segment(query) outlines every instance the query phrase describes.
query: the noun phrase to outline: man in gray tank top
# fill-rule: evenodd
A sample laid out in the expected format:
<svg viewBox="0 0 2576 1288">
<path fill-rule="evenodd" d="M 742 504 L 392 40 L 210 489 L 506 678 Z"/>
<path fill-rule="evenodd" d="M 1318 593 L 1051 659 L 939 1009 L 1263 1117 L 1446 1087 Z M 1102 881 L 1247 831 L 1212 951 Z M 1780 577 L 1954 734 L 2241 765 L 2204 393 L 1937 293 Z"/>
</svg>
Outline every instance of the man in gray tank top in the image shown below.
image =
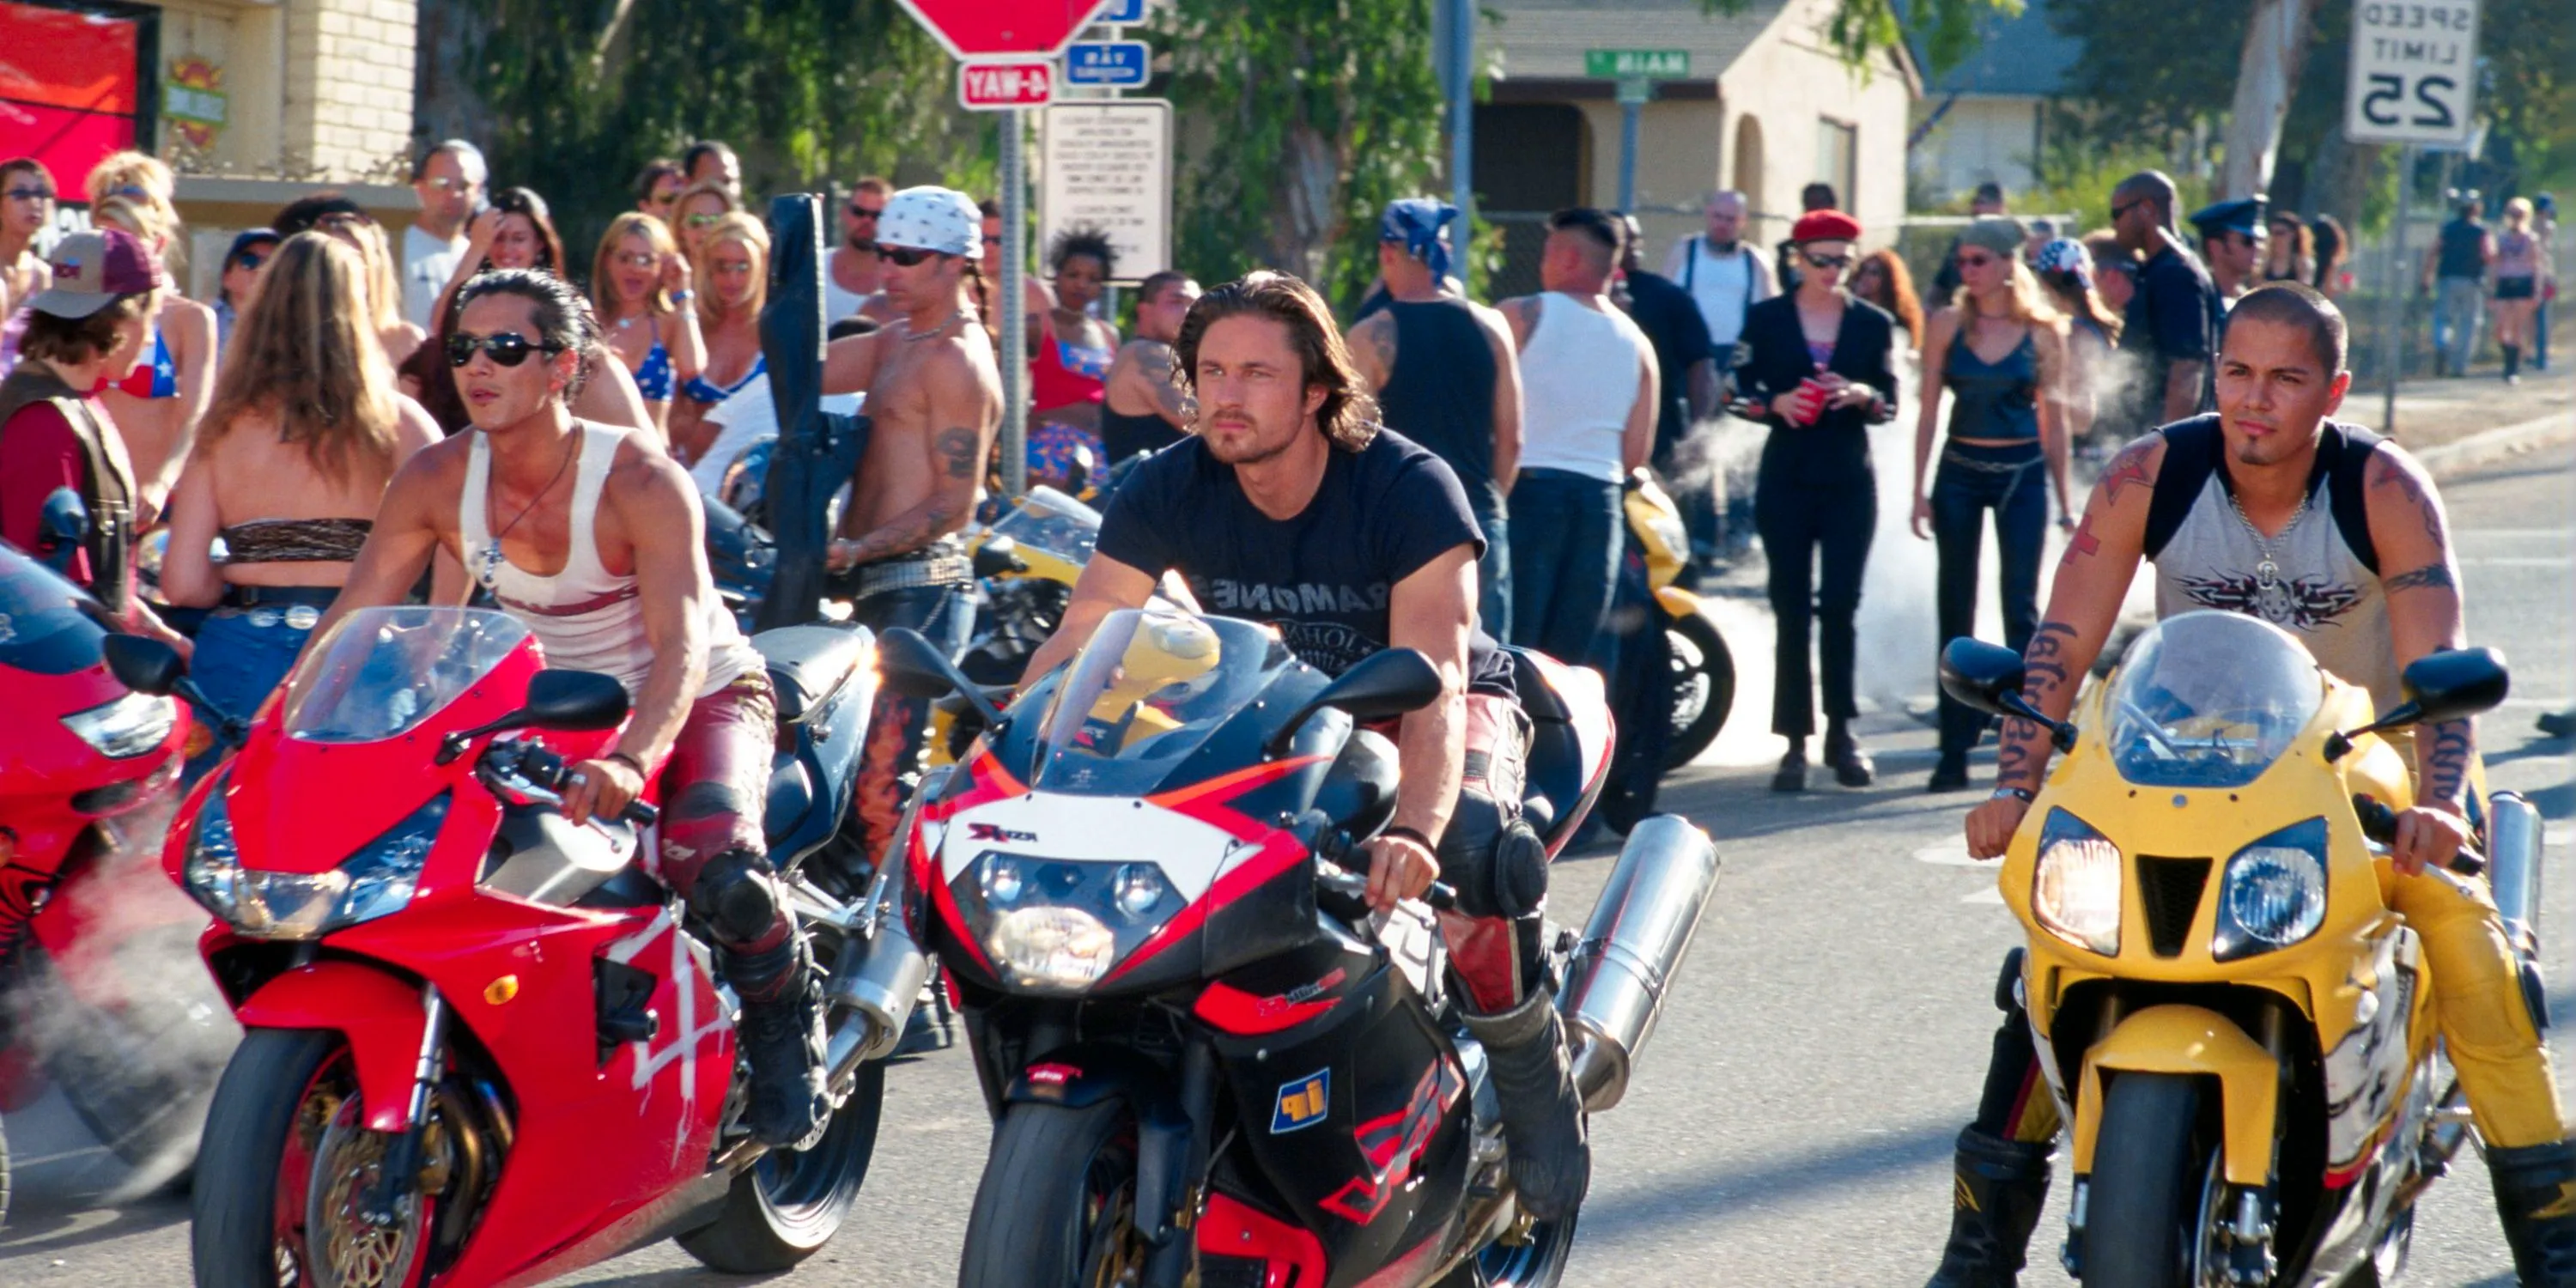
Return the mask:
<svg viewBox="0 0 2576 1288">
<path fill-rule="evenodd" d="M 2217 366 L 2218 414 L 2177 422 L 2138 440 L 2110 463 L 2061 562 L 2048 606 L 2026 652 L 2026 696 L 2046 715 L 2063 720 L 2111 630 L 2140 558 L 2154 562 L 2159 615 L 2216 609 L 2258 616 L 2298 635 L 2328 670 L 2370 689 L 2382 711 L 2398 701 L 2396 676 L 2407 662 L 2463 643 L 2461 595 L 2444 512 L 2424 468 L 2392 444 L 2328 420 L 2348 388 L 2345 323 L 2333 304 L 2303 285 L 2279 282 L 2251 291 L 2234 307 Z M 2467 838 L 2475 730 L 2465 719 L 2418 732 L 2418 803 L 2401 815 L 2391 852 L 2390 903 L 2420 935 L 2432 971 L 2435 1015 L 2483 1138 L 2500 1214 L 2523 1284 L 2576 1287 L 2576 1153 L 2510 942 L 2484 887 L 2442 870 Z M 1959 1136 L 1953 1232 L 1932 1288 L 1986 1288 L 2013 1283 L 2044 1198 L 2057 1117 L 2051 1097 L 2030 1092 L 2036 1071 L 2028 1019 L 2008 1007 L 1976 1121 Z M 2051 752 L 2047 734 L 2028 721 L 2008 721 L 1994 796 L 1969 814 L 1965 832 L 1973 856 L 1998 858 L 2025 821 Z"/>
</svg>

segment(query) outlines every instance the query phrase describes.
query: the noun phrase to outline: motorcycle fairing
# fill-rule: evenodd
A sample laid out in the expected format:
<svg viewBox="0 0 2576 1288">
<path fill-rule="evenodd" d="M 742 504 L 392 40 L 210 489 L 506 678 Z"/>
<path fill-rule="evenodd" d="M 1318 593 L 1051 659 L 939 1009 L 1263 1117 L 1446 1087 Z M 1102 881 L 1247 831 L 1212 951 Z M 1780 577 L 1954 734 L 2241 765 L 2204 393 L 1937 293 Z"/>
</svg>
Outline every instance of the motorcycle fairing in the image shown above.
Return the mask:
<svg viewBox="0 0 2576 1288">
<path fill-rule="evenodd" d="M 2105 1076 L 2127 1072 L 2196 1075 L 2213 1077 L 2221 1087 L 2222 1153 L 2228 1183 L 2257 1188 L 2271 1183 L 2281 1080 L 2277 1060 L 2228 1018 L 2198 1006 L 2172 1004 L 2150 1007 L 2127 1017 L 2087 1052 L 2074 1123 L 2073 1162 L 2078 1175 L 2091 1171 L 2103 1102 Z"/>
<path fill-rule="evenodd" d="M 348 1041 L 364 1107 L 366 1128 L 384 1133 L 402 1130 L 406 1125 L 425 1021 L 420 988 L 369 964 L 334 957 L 290 970 L 267 982 L 236 1009 L 243 1029 L 322 1029 L 340 1032 Z"/>
<path fill-rule="evenodd" d="M 1240 992 L 1263 995 L 1292 979 L 1321 980 L 1338 968 L 1346 980 L 1327 992 L 1335 1004 L 1287 1027 L 1248 1036 L 1211 1032 L 1220 1069 L 1237 1107 L 1244 1149 L 1295 1220 L 1318 1240 L 1333 1271 L 1324 1283 L 1344 1288 L 1424 1241 L 1442 1239 L 1467 1181 L 1469 1146 L 1464 1072 L 1446 1039 L 1435 1030 L 1401 975 L 1369 946 L 1338 933 L 1284 958 L 1247 968 L 1218 982 Z M 1328 1088 L 1324 1118 L 1274 1135 L 1273 1112 L 1282 1086 L 1320 1071 Z"/>
<path fill-rule="evenodd" d="M 2415 1060 L 2409 1036 L 2422 995 L 2420 936 L 2409 927 L 2394 925 L 2376 942 L 2367 979 L 2356 974 L 2349 985 L 2360 994 L 2353 1001 L 2353 1014 L 2362 1018 L 2325 1052 L 2322 1062 L 2327 1101 L 2327 1187 L 2351 1185 L 2388 1137 L 2383 1127 L 2393 1123 L 2395 1109 L 2408 1090 Z"/>
</svg>

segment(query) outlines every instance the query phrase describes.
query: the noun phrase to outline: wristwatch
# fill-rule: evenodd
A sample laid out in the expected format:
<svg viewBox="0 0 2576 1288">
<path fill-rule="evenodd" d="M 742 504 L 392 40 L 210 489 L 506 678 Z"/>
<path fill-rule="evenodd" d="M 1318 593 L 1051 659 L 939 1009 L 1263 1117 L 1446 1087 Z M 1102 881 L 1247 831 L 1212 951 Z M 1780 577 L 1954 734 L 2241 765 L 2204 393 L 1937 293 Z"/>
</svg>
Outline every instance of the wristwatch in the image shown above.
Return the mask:
<svg viewBox="0 0 2576 1288">
<path fill-rule="evenodd" d="M 670 293 L 670 298 L 675 304 L 688 302 L 694 299 L 694 290 L 683 288 Z"/>
<path fill-rule="evenodd" d="M 1998 786 L 1992 791 L 1990 799 L 2016 799 L 2026 804 L 2034 803 L 2036 794 L 2028 789 L 2009 786 Z"/>
</svg>

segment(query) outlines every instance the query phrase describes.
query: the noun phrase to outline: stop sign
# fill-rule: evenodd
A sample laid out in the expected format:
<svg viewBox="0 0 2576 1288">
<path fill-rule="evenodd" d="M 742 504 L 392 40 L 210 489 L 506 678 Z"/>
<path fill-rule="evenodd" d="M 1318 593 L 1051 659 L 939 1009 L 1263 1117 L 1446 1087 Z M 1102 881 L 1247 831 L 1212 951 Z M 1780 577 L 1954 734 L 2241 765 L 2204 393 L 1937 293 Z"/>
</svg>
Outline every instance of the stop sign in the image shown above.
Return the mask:
<svg viewBox="0 0 2576 1288">
<path fill-rule="evenodd" d="M 901 0 L 902 5 L 935 35 L 952 56 L 964 60 L 1016 55 L 1050 58 L 1060 55 L 1073 36 L 1112 0 Z"/>
</svg>

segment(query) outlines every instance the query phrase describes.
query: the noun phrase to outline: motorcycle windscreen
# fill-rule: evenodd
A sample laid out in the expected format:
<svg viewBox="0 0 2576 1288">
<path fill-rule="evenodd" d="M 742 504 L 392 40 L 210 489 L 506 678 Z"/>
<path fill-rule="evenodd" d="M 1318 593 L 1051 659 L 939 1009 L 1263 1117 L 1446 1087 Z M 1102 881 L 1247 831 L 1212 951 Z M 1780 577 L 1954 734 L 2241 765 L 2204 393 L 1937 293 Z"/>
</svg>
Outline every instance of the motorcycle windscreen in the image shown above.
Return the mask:
<svg viewBox="0 0 2576 1288">
<path fill-rule="evenodd" d="M 344 617 L 295 670 L 284 705 L 284 731 L 289 737 L 309 742 L 359 743 L 396 737 L 415 728 L 446 707 L 507 658 L 531 633 L 519 620 L 499 611 L 454 607 L 396 606 L 361 609 Z"/>
<path fill-rule="evenodd" d="M 1046 715 L 1032 785 L 1039 790 L 1076 794 L 1142 796 L 1152 792 L 1220 727 L 1297 661 L 1275 633 L 1253 623 L 1152 608 L 1110 613 L 1077 658 Z"/>
<path fill-rule="evenodd" d="M 79 588 L 30 557 L 0 543 L 0 666 L 36 674 L 63 675 L 97 666 L 101 659 L 100 642 L 106 632 L 100 620 L 103 610 Z"/>
<path fill-rule="evenodd" d="M 1099 511 L 1051 487 L 1033 486 L 1011 510 L 999 518 L 992 527 L 993 536 L 1007 537 L 1020 546 L 1053 555 L 1078 567 L 1087 563 L 1093 551 L 1101 521 Z"/>
<path fill-rule="evenodd" d="M 2138 637 L 2126 652 L 2108 697 L 2109 745 L 2118 772 L 2130 783 L 2162 787 L 2231 788 L 2249 785 L 2283 754 L 2320 709 L 2326 688 L 2322 671 L 2300 642 L 2277 626 L 2242 614 L 2205 610 L 2169 617 Z"/>
</svg>

